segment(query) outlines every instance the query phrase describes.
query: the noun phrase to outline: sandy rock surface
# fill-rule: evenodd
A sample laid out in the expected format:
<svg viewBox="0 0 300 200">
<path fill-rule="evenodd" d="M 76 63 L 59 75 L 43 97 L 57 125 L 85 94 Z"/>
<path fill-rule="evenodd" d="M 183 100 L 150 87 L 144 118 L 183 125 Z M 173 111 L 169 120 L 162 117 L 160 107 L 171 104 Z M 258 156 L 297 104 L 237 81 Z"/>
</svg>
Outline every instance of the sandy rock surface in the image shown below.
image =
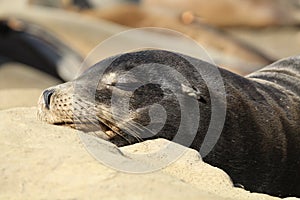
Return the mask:
<svg viewBox="0 0 300 200">
<path fill-rule="evenodd" d="M 93 148 L 113 159 L 121 160 L 124 166 L 133 162 L 135 153 L 141 154 L 155 151 L 169 142 L 165 140 L 154 140 L 118 149 L 117 147 L 109 143 L 69 128 L 50 125 L 38 121 L 36 117 L 36 107 L 30 108 L 14 108 L 0 111 L 0 186 L 0 199 L 103 199 L 145 199 L 207 199 L 211 200 L 224 199 L 279 199 L 261 194 L 253 194 L 238 188 L 233 188 L 229 177 L 221 170 L 204 163 L 197 152 L 175 144 L 174 148 L 185 153 L 180 158 L 164 169 L 149 173 L 128 173 L 119 171 L 101 163 L 94 158 L 96 156 L 88 153 Z M 151 164 L 146 156 L 141 156 L 138 161 L 147 165 Z M 158 157 L 157 163 L 163 162 L 164 157 Z"/>
<path fill-rule="evenodd" d="M 0 199 L 93 199 L 98 198 L 105 199 L 139 199 L 142 197 L 145 199 L 180 199 L 184 198 L 193 199 L 199 199 L 200 196 L 204 199 L 222 199 L 200 190 L 177 178 L 162 172 L 143 174 L 131 174 L 119 172 L 103 165 L 93 158 L 86 150 L 78 136 L 78 132 L 68 128 L 60 127 L 56 127 L 38 122 L 36 118 L 36 108 L 20 108 L 9 110 L 1 111 L 0 116 L 0 153 L 1 167 L 0 174 Z M 112 148 L 116 148 L 111 145 L 103 141 L 101 147 Z M 116 156 L 122 157 L 119 151 L 115 151 Z"/>
</svg>

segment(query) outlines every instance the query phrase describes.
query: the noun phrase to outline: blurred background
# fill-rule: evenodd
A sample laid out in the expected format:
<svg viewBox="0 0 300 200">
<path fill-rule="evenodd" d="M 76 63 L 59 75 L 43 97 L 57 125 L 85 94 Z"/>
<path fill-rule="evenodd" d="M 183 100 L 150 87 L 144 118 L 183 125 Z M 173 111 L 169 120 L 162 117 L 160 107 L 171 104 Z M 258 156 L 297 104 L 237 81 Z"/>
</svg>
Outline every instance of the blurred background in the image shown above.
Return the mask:
<svg viewBox="0 0 300 200">
<path fill-rule="evenodd" d="M 176 31 L 186 35 L 202 46 L 217 65 L 239 74 L 244 75 L 282 58 L 299 54 L 300 50 L 300 0 L 294 0 L 142 0 L 9 0 L 0 0 L 0 109 L 12 99 L 17 99 L 26 105 L 36 101 L 42 89 L 75 78 L 82 63 L 86 57 L 97 45 L 113 35 L 133 28 L 150 27 L 160 27 Z M 179 44 L 179 38 L 169 33 L 149 30 L 149 34 L 136 35 L 132 34 L 128 37 L 121 38 L 101 52 L 97 53 L 97 60 L 102 59 L 116 52 L 111 49 L 134 44 L 138 42 L 137 38 L 141 38 L 147 44 L 162 43 Z M 20 93 L 25 94 L 30 93 L 30 100 L 20 98 Z"/>
</svg>

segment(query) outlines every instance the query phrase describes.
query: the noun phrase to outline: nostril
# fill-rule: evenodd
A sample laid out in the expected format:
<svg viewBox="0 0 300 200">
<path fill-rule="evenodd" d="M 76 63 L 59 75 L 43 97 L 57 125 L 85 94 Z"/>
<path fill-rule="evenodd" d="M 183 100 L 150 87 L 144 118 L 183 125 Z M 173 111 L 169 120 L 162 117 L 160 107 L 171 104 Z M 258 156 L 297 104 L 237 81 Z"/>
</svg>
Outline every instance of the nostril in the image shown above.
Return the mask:
<svg viewBox="0 0 300 200">
<path fill-rule="evenodd" d="M 50 107 L 51 96 L 52 96 L 54 92 L 53 88 L 52 90 L 46 90 L 43 92 L 43 96 L 46 108 L 49 109 Z"/>
</svg>

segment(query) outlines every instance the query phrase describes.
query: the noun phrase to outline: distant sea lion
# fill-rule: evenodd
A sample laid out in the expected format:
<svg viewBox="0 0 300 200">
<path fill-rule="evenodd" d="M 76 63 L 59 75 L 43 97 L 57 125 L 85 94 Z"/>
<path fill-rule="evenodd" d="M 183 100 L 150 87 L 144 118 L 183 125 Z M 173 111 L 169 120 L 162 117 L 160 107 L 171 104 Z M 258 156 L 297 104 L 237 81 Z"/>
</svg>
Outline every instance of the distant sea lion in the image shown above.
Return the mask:
<svg viewBox="0 0 300 200">
<path fill-rule="evenodd" d="M 264 52 L 254 46 L 250 43 L 239 39 L 228 32 L 220 29 L 204 22 L 195 17 L 190 23 L 186 24 L 182 22 L 180 15 L 176 16 L 169 16 L 168 8 L 165 12 L 156 12 L 146 6 L 141 6 L 129 4 L 130 5 L 122 5 L 99 9 L 84 10 L 80 12 L 81 14 L 107 20 L 112 22 L 130 27 L 138 28 L 149 27 L 159 27 L 174 30 L 184 34 L 192 38 L 200 44 L 209 49 L 209 52 L 221 52 L 222 57 L 216 56 L 217 59 L 220 65 L 227 67 L 232 71 L 236 68 L 236 72 L 240 74 L 248 74 L 247 68 L 244 65 L 250 66 L 251 69 L 272 63 L 274 59 Z M 240 65 L 241 61 L 238 60 L 243 60 L 245 63 L 241 69 Z M 184 4 L 187 2 L 180 1 Z M 229 63 L 228 57 L 231 60 Z M 213 53 L 212 56 L 216 57 Z M 221 18 L 224 19 L 223 15 Z"/>
<path fill-rule="evenodd" d="M 190 0 L 186 1 L 176 0 L 142 0 L 142 5 L 148 9 L 157 9 L 164 10 L 169 13 L 176 14 L 185 11 L 191 11 L 201 18 L 205 22 L 216 26 L 229 27 L 237 26 L 256 27 L 261 27 L 298 24 L 299 20 L 296 13 L 299 13 L 299 2 L 292 0 L 287 1 L 283 0 L 246 0 L 242 2 L 238 2 L 229 0 L 213 0 L 209 1 L 203 0 Z"/>
<path fill-rule="evenodd" d="M 46 89 L 40 97 L 38 115 L 40 119 L 52 124 L 66 125 L 87 131 L 93 131 L 101 137 L 119 146 L 127 145 L 144 140 L 160 137 L 172 140 L 179 129 L 182 118 L 182 109 L 199 109 L 200 116 L 192 115 L 184 116 L 190 120 L 196 119 L 200 122 L 196 135 L 190 147 L 199 151 L 211 121 L 212 105 L 212 97 L 220 101 L 220 106 L 227 103 L 226 118 L 222 132 L 216 144 L 210 153 L 203 158 L 205 162 L 222 169 L 229 174 L 235 184 L 240 184 L 252 192 L 261 192 L 282 197 L 289 196 L 300 196 L 300 80 L 300 57 L 293 57 L 279 61 L 245 77 L 240 76 L 218 67 L 224 82 L 226 93 L 226 102 L 221 102 L 216 91 L 210 91 L 203 78 L 207 78 L 213 81 L 217 76 L 209 70 L 216 66 L 194 58 L 173 52 L 158 50 L 147 50 L 137 52 L 127 53 L 108 58 L 98 63 L 86 71 L 74 81 Z M 159 104 L 165 108 L 166 118 L 150 119 L 151 106 Z M 193 100 L 197 101 L 198 108 L 182 108 L 178 98 L 184 101 Z M 162 70 L 161 66 L 166 66 L 176 71 L 187 79 L 174 79 L 175 75 Z M 154 135 L 144 134 L 149 130 L 145 127 L 151 123 L 162 128 Z M 150 66 L 150 73 L 131 73 L 135 68 L 144 69 Z M 200 75 L 193 66 L 195 62 L 200 66 L 204 73 Z M 118 114 L 122 114 L 127 101 L 129 111 L 119 118 Z M 145 78 L 151 79 L 155 83 L 139 84 Z M 114 105 L 120 105 L 117 109 L 116 116 L 113 110 Z M 186 137 L 189 137 L 189 127 L 186 126 Z M 155 81 L 162 81 L 162 85 L 156 83 Z M 101 128 L 105 132 L 96 132 Z M 154 113 L 162 109 L 158 108 Z"/>
<path fill-rule="evenodd" d="M 35 68 L 51 75 L 63 81 L 68 81 L 74 78 L 75 73 L 71 75 L 70 71 L 74 71 L 74 68 L 68 66 L 80 66 L 83 59 L 80 54 L 68 46 L 53 34 L 46 29 L 28 21 L 21 20 L 14 18 L 6 18 L 0 20 L 0 58 L 3 57 L 6 62 L 19 62 Z"/>
</svg>

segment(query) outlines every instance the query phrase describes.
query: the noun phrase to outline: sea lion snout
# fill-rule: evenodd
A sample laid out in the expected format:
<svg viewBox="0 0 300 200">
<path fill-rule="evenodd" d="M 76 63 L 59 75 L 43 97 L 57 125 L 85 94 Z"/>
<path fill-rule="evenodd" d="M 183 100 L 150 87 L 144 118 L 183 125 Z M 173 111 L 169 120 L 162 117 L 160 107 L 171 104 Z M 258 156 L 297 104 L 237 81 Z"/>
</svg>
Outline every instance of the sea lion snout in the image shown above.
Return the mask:
<svg viewBox="0 0 300 200">
<path fill-rule="evenodd" d="M 38 118 L 43 121 L 46 122 L 53 124 L 58 123 L 70 123 L 73 119 L 73 87 L 69 83 L 67 84 L 63 84 L 53 87 L 51 87 L 46 89 L 42 92 L 38 101 Z"/>
</svg>

